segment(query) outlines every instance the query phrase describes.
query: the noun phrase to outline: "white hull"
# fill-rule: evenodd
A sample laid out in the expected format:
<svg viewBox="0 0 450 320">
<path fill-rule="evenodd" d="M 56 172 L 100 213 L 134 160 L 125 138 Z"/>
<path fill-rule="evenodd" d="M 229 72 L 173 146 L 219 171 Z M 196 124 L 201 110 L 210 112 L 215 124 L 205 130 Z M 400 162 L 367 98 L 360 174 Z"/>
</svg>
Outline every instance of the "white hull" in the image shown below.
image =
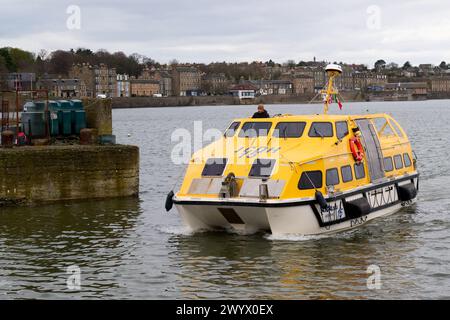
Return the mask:
<svg viewBox="0 0 450 320">
<path fill-rule="evenodd" d="M 194 231 L 213 229 L 233 229 L 251 233 L 259 230 L 268 231 L 275 235 L 285 235 L 289 234 L 304 235 L 313 235 L 340 232 L 361 226 L 374 219 L 392 214 L 398 211 L 403 207 L 411 205 L 416 200 L 400 201 L 394 181 L 392 184 L 386 184 L 382 186 L 351 193 L 347 196 L 343 195 L 335 201 L 328 200 L 329 209 L 321 210 L 318 204 L 312 199 L 292 203 L 276 201 L 270 201 L 263 203 L 254 200 L 250 201 L 239 201 L 228 200 L 209 201 L 198 199 L 194 201 L 184 201 L 180 199 L 175 199 L 175 204 L 186 225 Z M 343 201 L 351 201 L 365 196 L 370 205 L 370 213 L 354 218 L 344 210 Z M 418 177 L 403 183 L 409 183 L 413 181 L 415 186 L 418 186 Z M 396 183 L 400 185 L 404 182 Z"/>
</svg>

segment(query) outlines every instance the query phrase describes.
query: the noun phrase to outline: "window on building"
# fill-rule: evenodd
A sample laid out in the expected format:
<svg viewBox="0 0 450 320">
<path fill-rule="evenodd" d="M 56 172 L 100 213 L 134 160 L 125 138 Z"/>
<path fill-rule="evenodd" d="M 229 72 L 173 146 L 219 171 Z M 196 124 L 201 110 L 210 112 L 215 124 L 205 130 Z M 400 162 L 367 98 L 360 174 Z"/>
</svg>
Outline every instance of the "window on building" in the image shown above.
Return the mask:
<svg viewBox="0 0 450 320">
<path fill-rule="evenodd" d="M 250 171 L 249 176 L 252 177 L 264 177 L 266 178 L 270 176 L 274 167 L 276 160 L 272 159 L 256 159 L 253 164 Z"/>
<path fill-rule="evenodd" d="M 240 122 L 233 122 L 226 131 L 225 133 L 225 137 L 231 137 L 235 135 L 236 131 L 240 124 Z"/>
<path fill-rule="evenodd" d="M 403 164 L 402 157 L 401 155 L 395 155 L 394 157 L 394 161 L 396 170 L 402 169 L 403 168 Z"/>
<path fill-rule="evenodd" d="M 355 177 L 357 180 L 365 178 L 365 170 L 364 165 L 361 161 L 360 163 L 355 163 L 354 165 Z"/>
<path fill-rule="evenodd" d="M 332 123 L 328 122 L 313 122 L 309 131 L 309 137 L 332 137 L 333 135 L 333 128 Z"/>
<path fill-rule="evenodd" d="M 353 179 L 352 169 L 350 165 L 345 166 L 341 167 L 341 173 L 342 179 L 344 183 L 352 181 Z"/>
<path fill-rule="evenodd" d="M 338 139 L 341 139 L 345 137 L 349 133 L 347 121 L 339 121 L 335 123 L 336 129 L 336 134 Z"/>
<path fill-rule="evenodd" d="M 331 168 L 333 169 L 328 169 L 326 172 L 326 186 L 333 186 L 339 184 L 339 178 L 338 169 L 336 168 Z"/>
<path fill-rule="evenodd" d="M 276 126 L 272 136 L 278 138 L 297 138 L 301 137 L 304 131 L 306 124 L 305 122 L 280 122 Z"/>
<path fill-rule="evenodd" d="M 211 158 L 206 161 L 204 168 L 202 172 L 202 176 L 222 176 L 222 175 L 227 163 L 227 159 L 225 158 Z"/>
<path fill-rule="evenodd" d="M 298 185 L 298 189 L 303 190 L 321 188 L 322 186 L 322 172 L 320 171 L 306 171 L 302 173 Z"/>
<path fill-rule="evenodd" d="M 403 155 L 405 167 L 410 167 L 412 163 L 411 160 L 411 159 L 408 153 L 404 153 Z"/>
<path fill-rule="evenodd" d="M 386 172 L 394 171 L 393 170 L 393 162 L 392 157 L 385 157 L 384 160 L 384 167 Z"/>
<path fill-rule="evenodd" d="M 246 122 L 242 127 L 242 128 L 239 133 L 239 137 L 249 137 L 251 138 L 263 136 L 267 136 L 269 130 L 270 130 L 272 123 L 270 122 Z"/>
</svg>

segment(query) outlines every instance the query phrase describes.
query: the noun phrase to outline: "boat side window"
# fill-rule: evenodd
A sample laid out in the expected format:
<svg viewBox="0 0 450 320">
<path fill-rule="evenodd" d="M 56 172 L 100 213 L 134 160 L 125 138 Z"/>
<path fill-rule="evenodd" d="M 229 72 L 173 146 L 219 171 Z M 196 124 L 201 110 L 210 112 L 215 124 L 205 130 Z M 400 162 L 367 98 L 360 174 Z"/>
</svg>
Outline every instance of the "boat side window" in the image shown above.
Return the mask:
<svg viewBox="0 0 450 320">
<path fill-rule="evenodd" d="M 327 186 L 331 186 L 338 185 L 339 183 L 339 178 L 338 169 L 336 168 L 331 168 L 333 169 L 328 169 L 326 172 L 326 184 Z"/>
<path fill-rule="evenodd" d="M 402 157 L 401 155 L 395 155 L 394 157 L 394 161 L 396 170 L 402 169 L 403 168 L 403 164 Z"/>
<path fill-rule="evenodd" d="M 364 164 L 362 163 L 355 163 L 354 166 L 355 176 L 357 180 L 365 178 L 365 171 Z"/>
<path fill-rule="evenodd" d="M 392 157 L 385 157 L 384 159 L 384 163 L 385 171 L 388 172 L 393 171 L 393 162 Z"/>
<path fill-rule="evenodd" d="M 399 127 L 397 123 L 391 119 L 389 122 L 397 133 L 398 136 L 402 138 L 404 137 L 402 132 Z"/>
<path fill-rule="evenodd" d="M 301 190 L 314 189 L 318 188 L 322 188 L 322 172 L 320 171 L 304 171 L 301 176 L 298 184 L 298 188 Z"/>
<path fill-rule="evenodd" d="M 304 131 L 306 124 L 305 122 L 279 122 L 276 127 L 272 135 L 272 136 L 278 138 L 300 138 L 302 135 Z"/>
<path fill-rule="evenodd" d="M 240 125 L 240 122 L 233 122 L 226 131 L 224 135 L 226 137 L 233 137 L 235 135 L 236 131 Z"/>
<path fill-rule="evenodd" d="M 249 176 L 252 177 L 262 177 L 266 178 L 270 176 L 271 174 L 276 161 L 275 159 L 256 159 L 253 164 L 250 171 Z"/>
<path fill-rule="evenodd" d="M 410 167 L 412 163 L 411 164 L 411 160 L 410 157 L 408 153 L 404 153 L 403 155 L 405 166 L 406 167 Z"/>
<path fill-rule="evenodd" d="M 328 122 L 313 122 L 311 125 L 309 132 L 309 137 L 333 137 L 333 128 L 332 123 Z"/>
<path fill-rule="evenodd" d="M 352 170 L 350 165 L 345 166 L 341 167 L 341 171 L 342 179 L 344 183 L 349 182 L 353 180 Z"/>
<path fill-rule="evenodd" d="M 379 136 L 395 136 L 395 134 L 392 128 L 386 118 L 382 117 L 378 117 L 380 118 L 376 118 L 372 119 L 374 125 L 376 129 Z"/>
<path fill-rule="evenodd" d="M 336 134 L 338 139 L 340 140 L 346 136 L 347 136 L 349 132 L 348 127 L 347 121 L 339 121 L 335 123 L 336 129 Z"/>
<path fill-rule="evenodd" d="M 227 159 L 225 158 L 211 158 L 206 161 L 206 162 L 202 172 L 202 176 L 222 176 L 222 175 L 227 163 Z"/>
<path fill-rule="evenodd" d="M 239 133 L 239 137 L 249 137 L 251 138 L 263 136 L 267 136 L 272 124 L 271 122 L 246 122 L 242 127 L 242 128 Z"/>
</svg>

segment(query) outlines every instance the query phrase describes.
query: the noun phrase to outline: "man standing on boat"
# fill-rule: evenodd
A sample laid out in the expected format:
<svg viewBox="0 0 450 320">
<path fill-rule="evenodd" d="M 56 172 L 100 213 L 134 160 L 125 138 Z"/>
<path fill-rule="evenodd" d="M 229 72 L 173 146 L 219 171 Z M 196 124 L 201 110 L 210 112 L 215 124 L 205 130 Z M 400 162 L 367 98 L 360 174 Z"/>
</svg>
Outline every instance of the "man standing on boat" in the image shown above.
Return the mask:
<svg viewBox="0 0 450 320">
<path fill-rule="evenodd" d="M 259 104 L 257 110 L 257 112 L 255 112 L 252 118 L 270 118 L 270 116 L 268 112 L 265 109 L 263 104 Z"/>
</svg>

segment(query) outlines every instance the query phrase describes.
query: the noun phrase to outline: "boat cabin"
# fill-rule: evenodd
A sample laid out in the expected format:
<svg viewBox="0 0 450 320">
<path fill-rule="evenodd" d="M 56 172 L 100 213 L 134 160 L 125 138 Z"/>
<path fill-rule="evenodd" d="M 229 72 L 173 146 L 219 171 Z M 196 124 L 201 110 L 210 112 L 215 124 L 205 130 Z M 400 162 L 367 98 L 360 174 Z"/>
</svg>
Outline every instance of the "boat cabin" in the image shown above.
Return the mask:
<svg viewBox="0 0 450 320">
<path fill-rule="evenodd" d="M 312 198 L 317 190 L 330 197 L 349 190 L 361 188 L 373 183 L 377 183 L 415 171 L 411 146 L 405 133 L 398 123 L 388 114 L 375 114 L 373 115 L 282 115 L 265 119 L 236 119 L 227 128 L 222 138 L 197 152 L 192 157 L 179 196 L 215 198 L 220 197 L 223 181 L 228 176 L 232 176 L 236 183 L 235 190 L 231 197 L 246 198 L 257 198 L 261 196 L 260 184 L 267 185 L 267 199 L 287 199 Z M 356 141 L 360 141 L 360 151 L 352 145 Z M 360 152 L 360 159 L 354 154 Z"/>
</svg>

